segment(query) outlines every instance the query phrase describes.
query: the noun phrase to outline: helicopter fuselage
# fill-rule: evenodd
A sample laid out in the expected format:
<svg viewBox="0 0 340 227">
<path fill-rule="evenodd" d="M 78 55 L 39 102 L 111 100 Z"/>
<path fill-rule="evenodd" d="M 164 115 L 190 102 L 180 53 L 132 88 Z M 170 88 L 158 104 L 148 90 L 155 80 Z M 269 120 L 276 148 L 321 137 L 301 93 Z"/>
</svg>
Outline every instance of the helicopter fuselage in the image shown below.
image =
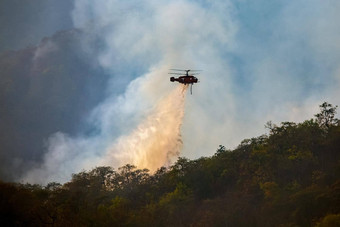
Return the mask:
<svg viewBox="0 0 340 227">
<path fill-rule="evenodd" d="M 189 76 L 181 76 L 177 78 L 173 77 L 170 78 L 170 81 L 173 82 L 177 81 L 178 82 L 184 84 L 193 84 L 198 82 L 198 79 L 196 77 L 188 75 Z"/>
</svg>

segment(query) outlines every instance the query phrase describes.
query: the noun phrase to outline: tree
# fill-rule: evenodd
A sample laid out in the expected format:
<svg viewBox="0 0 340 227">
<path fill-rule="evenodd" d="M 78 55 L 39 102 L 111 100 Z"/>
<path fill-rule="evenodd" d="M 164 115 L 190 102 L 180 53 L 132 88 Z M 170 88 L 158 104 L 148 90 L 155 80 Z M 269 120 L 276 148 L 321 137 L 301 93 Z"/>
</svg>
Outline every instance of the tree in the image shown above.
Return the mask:
<svg viewBox="0 0 340 227">
<path fill-rule="evenodd" d="M 323 227 L 336 226 L 340 226 L 340 214 L 331 214 L 326 216 L 315 226 L 319 227 Z"/>
<path fill-rule="evenodd" d="M 332 126 L 338 125 L 339 121 L 340 120 L 336 118 L 335 119 L 336 109 L 338 106 L 333 106 L 333 105 L 326 102 L 325 102 L 319 106 L 321 112 L 315 115 L 317 121 L 320 127 L 324 128 L 322 129 L 327 129 Z"/>
</svg>

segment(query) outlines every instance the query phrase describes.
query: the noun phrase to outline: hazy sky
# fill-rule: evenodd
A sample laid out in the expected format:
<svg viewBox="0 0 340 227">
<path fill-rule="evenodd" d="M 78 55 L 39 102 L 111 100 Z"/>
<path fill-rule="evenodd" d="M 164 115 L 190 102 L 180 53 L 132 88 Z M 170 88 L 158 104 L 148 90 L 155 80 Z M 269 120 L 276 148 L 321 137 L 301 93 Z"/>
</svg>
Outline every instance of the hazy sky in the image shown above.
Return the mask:
<svg viewBox="0 0 340 227">
<path fill-rule="evenodd" d="M 47 37 L 53 35 L 57 30 L 68 29 L 73 27 L 71 12 L 73 8 L 73 0 L 60 0 L 56 1 L 50 0 L 0 0 L 0 51 L 18 49 L 24 48 L 31 45 L 37 45 L 43 37 Z"/>
<path fill-rule="evenodd" d="M 93 111 L 86 123 L 96 129 L 96 133 L 89 136 L 79 131 L 79 136 L 69 136 L 60 131 L 51 135 L 43 164 L 39 163 L 22 178 L 31 182 L 64 181 L 70 178 L 71 173 L 103 164 L 111 164 L 115 167 L 125 163 L 121 160 L 113 160 L 109 163 L 104 161 L 111 154 L 116 155 L 124 149 L 117 150 L 117 143 L 131 137 L 143 126 L 157 123 L 146 123 L 151 116 L 161 116 L 160 119 L 169 119 L 159 114 L 159 108 L 178 85 L 169 82 L 168 68 L 187 68 L 203 70 L 199 84 L 193 86 L 193 95 L 187 94 L 184 103 L 184 115 L 182 120 L 180 111 L 173 114 L 183 121 L 174 123 L 179 124 L 182 144 L 180 155 L 191 159 L 214 154 L 220 143 L 230 149 L 234 148 L 244 139 L 260 135 L 266 132 L 264 126 L 266 122 L 271 120 L 275 123 L 286 121 L 300 121 L 312 118 L 318 111 L 318 105 L 325 101 L 336 105 L 340 103 L 340 18 L 340 2 L 336 0 L 255 1 L 247 0 L 196 1 L 182 0 L 119 1 L 115 0 L 75 0 L 74 8 L 71 14 L 73 27 L 86 31 L 87 37 L 82 40 L 83 49 L 97 58 L 98 65 L 112 74 L 112 79 L 107 88 L 107 96 Z M 93 39 L 101 39 L 105 46 L 99 50 L 91 45 Z M 111 92 L 119 86 L 122 92 L 119 94 Z"/>
</svg>

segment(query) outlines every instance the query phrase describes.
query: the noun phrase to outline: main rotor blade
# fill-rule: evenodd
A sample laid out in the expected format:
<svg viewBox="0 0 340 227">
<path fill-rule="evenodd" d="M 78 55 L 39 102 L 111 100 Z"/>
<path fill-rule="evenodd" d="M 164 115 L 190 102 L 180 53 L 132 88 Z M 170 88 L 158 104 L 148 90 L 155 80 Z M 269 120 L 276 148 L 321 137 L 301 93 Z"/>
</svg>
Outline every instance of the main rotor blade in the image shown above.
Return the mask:
<svg viewBox="0 0 340 227">
<path fill-rule="evenodd" d="M 168 73 L 168 74 L 181 75 L 186 75 L 183 73 Z"/>
<path fill-rule="evenodd" d="M 201 73 L 192 73 L 188 75 L 187 75 L 183 73 L 169 73 L 168 74 L 178 75 L 189 76 L 198 75 Z"/>
<path fill-rule="evenodd" d="M 176 69 L 168 69 L 170 70 L 177 71 L 181 71 L 186 72 L 188 70 Z"/>
<path fill-rule="evenodd" d="M 188 71 L 195 72 L 204 71 L 202 70 L 193 70 L 189 69 L 185 70 L 181 69 L 170 69 L 168 70 L 179 71 L 188 72 L 186 71 L 190 72 Z"/>
</svg>

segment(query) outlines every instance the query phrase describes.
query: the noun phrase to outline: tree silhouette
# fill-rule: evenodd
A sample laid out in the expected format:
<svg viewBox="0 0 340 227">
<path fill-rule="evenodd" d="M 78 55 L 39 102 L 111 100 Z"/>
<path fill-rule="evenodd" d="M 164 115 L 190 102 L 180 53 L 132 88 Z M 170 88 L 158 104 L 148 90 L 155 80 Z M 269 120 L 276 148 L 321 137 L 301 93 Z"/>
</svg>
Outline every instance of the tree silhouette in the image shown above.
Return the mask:
<svg viewBox="0 0 340 227">
<path fill-rule="evenodd" d="M 319 106 L 320 108 L 320 113 L 319 113 L 314 116 L 318 119 L 316 119 L 320 127 L 327 129 L 331 126 L 334 125 L 338 125 L 339 120 L 336 117 L 335 119 L 336 110 L 338 106 L 333 106 L 333 105 L 326 102 L 325 102 Z"/>
</svg>

